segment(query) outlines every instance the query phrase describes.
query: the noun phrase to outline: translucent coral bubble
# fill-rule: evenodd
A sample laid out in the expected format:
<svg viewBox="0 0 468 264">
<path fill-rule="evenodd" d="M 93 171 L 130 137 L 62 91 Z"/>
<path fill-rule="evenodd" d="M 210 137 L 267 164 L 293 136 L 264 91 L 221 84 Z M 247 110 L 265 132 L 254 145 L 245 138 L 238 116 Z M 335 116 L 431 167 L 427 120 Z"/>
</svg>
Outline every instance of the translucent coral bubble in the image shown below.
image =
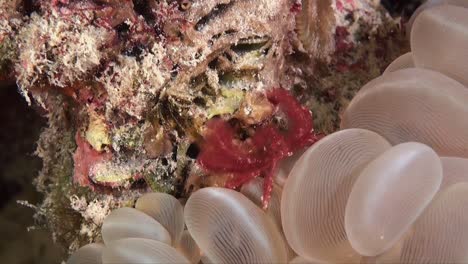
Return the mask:
<svg viewBox="0 0 468 264">
<path fill-rule="evenodd" d="M 229 189 L 209 187 L 196 191 L 189 199 L 186 205 L 184 214 L 187 227 L 192 236 L 209 260 L 215 263 L 286 263 L 286 246 L 280 232 L 274 223 L 264 212 L 241 193 Z"/>
<path fill-rule="evenodd" d="M 102 253 L 104 248 L 104 244 L 93 243 L 82 247 L 73 253 L 67 261 L 67 264 L 97 264 L 101 263 Z"/>
<path fill-rule="evenodd" d="M 423 4 L 415 10 L 408 23 L 406 29 L 407 29 L 407 33 L 410 34 L 415 20 L 418 16 L 420 14 L 424 11 L 433 7 L 443 5 L 450 5 L 468 8 L 468 1 L 464 0 L 428 0 Z"/>
<path fill-rule="evenodd" d="M 172 239 L 173 245 L 178 245 L 184 228 L 183 208 L 180 202 L 176 198 L 171 195 L 164 193 L 150 193 L 144 195 L 138 199 L 135 205 L 135 208 L 145 213 L 153 218 L 161 224 L 170 234 Z"/>
<path fill-rule="evenodd" d="M 206 264 L 214 264 L 214 262 L 209 259 L 206 255 L 202 254 L 201 257 L 201 263 Z"/>
<path fill-rule="evenodd" d="M 440 72 L 460 82 L 468 87 L 468 59 L 467 61 L 468 53 L 468 8 L 457 7 L 450 5 L 442 5 L 425 10 L 416 18 L 412 28 L 411 39 L 411 47 L 415 64 L 418 67 L 430 69 Z"/>
<path fill-rule="evenodd" d="M 324 262 L 308 260 L 302 257 L 298 256 L 296 257 L 289 262 L 289 264 L 321 264 L 326 262 Z"/>
<path fill-rule="evenodd" d="M 402 69 L 415 67 L 411 52 L 409 52 L 402 55 L 393 61 L 386 69 L 383 74 L 396 71 Z"/>
<path fill-rule="evenodd" d="M 376 256 L 362 256 L 360 263 L 361 264 L 394 264 L 399 263 L 401 253 L 403 245 L 403 244 L 405 240 L 411 232 L 410 228 L 405 234 L 392 248 L 388 250 L 383 253 Z"/>
<path fill-rule="evenodd" d="M 284 237 L 282 230 L 281 215 L 280 209 L 281 205 L 281 196 L 282 190 L 277 184 L 273 184 L 273 188 L 271 194 L 271 199 L 268 207 L 264 212 L 273 220 Z M 255 178 L 242 186 L 240 191 L 253 202 L 259 207 L 262 208 L 262 202 L 264 178 Z M 287 245 L 288 253 L 288 258 L 292 258 L 296 255 L 291 248 Z"/>
<path fill-rule="evenodd" d="M 186 230 L 182 232 L 182 234 L 181 239 L 178 247 L 177 248 L 190 262 L 194 264 L 198 264 L 201 258 L 200 251 L 199 247 L 193 239 L 189 232 Z"/>
<path fill-rule="evenodd" d="M 345 229 L 349 240 L 353 248 L 363 256 L 375 256 L 383 253 L 395 245 L 430 202 L 437 192 L 442 180 L 442 165 L 440 159 L 432 149 L 423 144 L 411 142 L 400 144 L 388 150 L 367 165 L 356 181 L 349 196 L 345 216 Z"/>
<path fill-rule="evenodd" d="M 371 130 L 386 138 L 390 143 L 395 144 L 412 141 L 422 143 L 431 147 L 441 156 L 451 156 L 468 157 L 468 139 L 467 135 L 468 127 L 468 90 L 461 84 L 440 73 L 425 69 L 411 68 L 389 73 L 375 79 L 363 87 L 351 102 L 343 115 L 341 128 L 361 128 Z"/>
<path fill-rule="evenodd" d="M 404 243 L 400 262 L 405 263 L 468 263 L 468 254 L 467 250 L 468 246 L 468 209 L 468 183 L 458 183 L 447 188 L 439 194 L 414 224 L 414 232 Z"/>
<path fill-rule="evenodd" d="M 453 157 L 443 157 L 441 158 L 443 170 L 443 179 L 440 190 L 442 190 L 456 183 L 464 182 L 468 182 L 468 159 Z"/>
<path fill-rule="evenodd" d="M 278 170 L 274 178 L 274 182 L 278 184 L 281 187 L 283 187 L 292 169 L 295 164 L 303 154 L 304 153 L 306 149 L 304 149 L 296 152 L 291 156 L 284 159 L 279 163 Z"/>
<path fill-rule="evenodd" d="M 189 264 L 190 262 L 174 248 L 162 242 L 149 239 L 137 238 L 128 238 L 114 241 L 113 241 L 107 245 L 103 252 L 102 259 L 103 264 L 129 263 L 148 264 L 155 264 L 159 263 L 163 264 L 172 263 Z"/>
<path fill-rule="evenodd" d="M 120 208 L 115 210 L 105 218 L 102 228 L 102 236 L 106 245 L 112 241 L 113 241 L 125 238 L 145 238 L 160 241 L 167 244 L 171 244 L 171 237 L 167 230 L 158 222 L 144 213 L 132 208 Z"/>
<path fill-rule="evenodd" d="M 310 259 L 319 260 L 325 262 L 336 262 L 345 263 L 358 262 L 360 258 L 359 254 L 353 250 L 347 238 L 344 227 L 344 221 L 345 209 L 349 194 L 357 176 L 366 164 L 391 147 L 385 139 L 373 132 L 361 129 L 349 129 L 334 133 L 324 138 L 307 150 L 294 167 L 283 189 L 281 204 L 281 213 L 283 229 L 289 244 L 298 255 Z"/>
<path fill-rule="evenodd" d="M 263 178 L 254 178 L 254 179 L 243 185 L 240 190 L 242 194 L 243 194 L 259 207 L 262 207 L 263 185 L 264 181 Z M 277 185 L 273 183 L 273 189 L 271 195 L 271 199 L 268 207 L 265 211 L 268 216 L 276 223 L 279 229 L 281 229 L 281 215 L 280 211 L 281 195 L 282 189 Z"/>
</svg>

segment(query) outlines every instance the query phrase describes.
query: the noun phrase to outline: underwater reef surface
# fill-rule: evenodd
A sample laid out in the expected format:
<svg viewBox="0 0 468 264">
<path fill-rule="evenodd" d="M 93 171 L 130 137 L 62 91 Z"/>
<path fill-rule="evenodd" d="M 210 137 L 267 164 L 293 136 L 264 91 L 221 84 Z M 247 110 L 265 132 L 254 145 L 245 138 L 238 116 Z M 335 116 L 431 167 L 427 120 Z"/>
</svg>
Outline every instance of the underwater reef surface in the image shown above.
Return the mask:
<svg viewBox="0 0 468 264">
<path fill-rule="evenodd" d="M 258 158 L 255 164 L 233 163 L 232 159 L 223 160 L 225 164 L 238 165 L 242 170 L 216 170 L 208 164 L 213 155 L 204 155 L 207 142 L 224 142 L 226 137 L 210 141 L 210 120 L 216 120 L 229 127 L 235 139 L 261 149 L 266 143 L 255 140 L 255 134 L 277 135 L 291 146 L 313 143 L 305 136 L 295 141 L 287 136 L 293 124 L 290 113 L 299 113 L 295 103 L 280 104 L 267 92 L 280 87 L 310 113 L 304 124 L 311 123 L 314 135 L 329 134 L 338 129 L 341 113 L 362 85 L 379 75 L 392 60 L 409 50 L 403 26 L 406 8 L 390 3 L 381 6 L 380 1 L 346 0 L 304 1 L 281 0 L 247 1 L 212 0 L 200 1 L 82 1 L 16 1 L 2 2 L 0 32 L 0 77 L 5 82 L 16 83 L 27 102 L 35 107 L 48 120 L 37 144 L 36 155 L 42 159 L 43 165 L 34 183 L 45 199 L 37 203 L 36 225 L 50 229 L 56 242 L 67 250 L 73 251 L 84 244 L 101 239 L 99 230 L 106 215 L 115 208 L 131 204 L 144 193 L 152 191 L 168 192 L 179 198 L 186 198 L 196 189 L 208 186 L 238 187 L 246 180 L 260 175 L 266 178 L 284 158 L 298 149 L 280 147 L 288 153 L 274 155 L 267 160 Z"/>
</svg>

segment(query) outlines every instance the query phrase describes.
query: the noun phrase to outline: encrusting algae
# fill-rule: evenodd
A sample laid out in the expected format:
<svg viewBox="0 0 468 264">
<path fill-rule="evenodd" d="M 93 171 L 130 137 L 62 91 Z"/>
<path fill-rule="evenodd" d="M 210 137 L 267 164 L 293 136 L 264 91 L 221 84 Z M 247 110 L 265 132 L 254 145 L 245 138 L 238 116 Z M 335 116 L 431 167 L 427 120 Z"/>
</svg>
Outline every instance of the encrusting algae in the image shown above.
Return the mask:
<svg viewBox="0 0 468 264">
<path fill-rule="evenodd" d="M 72 251 L 84 244 L 101 239 L 98 231 L 103 219 L 112 209 L 133 204 L 136 198 L 149 191 L 168 192 L 178 197 L 188 197 L 192 191 L 207 186 L 238 187 L 253 177 L 264 177 L 264 191 L 271 191 L 271 178 L 281 160 L 314 143 L 320 135 L 336 131 L 339 121 L 339 114 L 360 87 L 371 78 L 378 76 L 390 61 L 407 50 L 398 19 L 391 18 L 377 1 L 349 0 L 310 1 L 284 0 L 209 0 L 175 1 L 137 0 L 131 1 L 63 0 L 30 2 L 18 0 L 0 2 L 0 79 L 14 80 L 27 101 L 40 106 L 48 118 L 50 126 L 45 129 L 38 144 L 37 155 L 43 159 L 44 166 L 36 182 L 38 189 L 47 195 L 37 214 L 38 222 L 51 229 L 57 242 Z M 246 146 L 259 150 L 252 155 L 262 156 L 266 146 L 271 147 L 268 157 L 257 158 L 253 161 L 236 163 L 229 153 L 248 158 Z M 278 139 L 275 146 L 262 141 L 262 137 Z M 213 139 L 213 131 L 225 131 Z M 233 168 L 218 168 L 217 163 Z M 268 206 L 267 194 L 262 202 Z"/>
</svg>

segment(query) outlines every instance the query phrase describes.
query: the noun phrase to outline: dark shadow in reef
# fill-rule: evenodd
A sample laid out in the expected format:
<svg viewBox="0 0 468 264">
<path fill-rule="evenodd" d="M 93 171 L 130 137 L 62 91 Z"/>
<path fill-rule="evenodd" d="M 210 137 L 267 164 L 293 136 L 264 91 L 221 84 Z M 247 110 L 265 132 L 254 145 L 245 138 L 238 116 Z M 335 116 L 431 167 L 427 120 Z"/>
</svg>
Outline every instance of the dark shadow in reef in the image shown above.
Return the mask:
<svg viewBox="0 0 468 264">
<path fill-rule="evenodd" d="M 0 82 L 0 188 L 0 234 L 2 238 L 0 242 L 0 263 L 18 264 L 41 263 L 60 263 L 60 257 L 59 252 L 53 245 L 49 232 L 45 230 L 34 230 L 28 231 L 27 228 L 34 225 L 33 210 L 25 206 L 18 204 L 17 200 L 27 200 L 33 204 L 38 203 L 42 200 L 42 195 L 38 193 L 33 185 L 33 181 L 41 167 L 41 160 L 33 154 L 41 129 L 45 124 L 45 119 L 38 115 L 36 111 L 29 107 L 17 90 L 16 85 L 10 83 Z"/>
<path fill-rule="evenodd" d="M 409 18 L 413 13 L 416 9 L 418 7 L 422 4 L 423 0 L 380 0 L 381 4 L 389 13 L 391 15 L 395 17 L 401 16 L 404 19 L 409 19 Z"/>
</svg>

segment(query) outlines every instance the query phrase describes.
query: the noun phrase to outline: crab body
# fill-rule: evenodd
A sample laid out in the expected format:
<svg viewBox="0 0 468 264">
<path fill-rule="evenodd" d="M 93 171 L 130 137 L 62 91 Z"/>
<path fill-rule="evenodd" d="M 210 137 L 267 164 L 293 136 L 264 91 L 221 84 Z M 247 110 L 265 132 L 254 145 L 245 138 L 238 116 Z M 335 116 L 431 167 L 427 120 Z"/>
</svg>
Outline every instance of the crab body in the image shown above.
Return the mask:
<svg viewBox="0 0 468 264">
<path fill-rule="evenodd" d="M 276 171 L 278 162 L 299 150 L 316 142 L 321 137 L 314 133 L 310 112 L 299 104 L 299 103 L 290 93 L 283 89 L 274 89 L 267 92 L 267 99 L 276 106 L 277 111 L 286 115 L 287 127 L 286 131 L 281 131 L 278 125 L 271 122 L 261 124 L 249 138 L 242 140 L 236 138 L 236 132 L 227 122 L 221 119 L 212 119 L 207 123 L 208 132 L 197 162 L 209 173 L 228 173 L 233 176 L 226 184 L 227 188 L 237 188 L 252 179 L 259 176 L 264 176 L 263 207 L 267 208 L 272 188 L 273 178 Z"/>
</svg>

